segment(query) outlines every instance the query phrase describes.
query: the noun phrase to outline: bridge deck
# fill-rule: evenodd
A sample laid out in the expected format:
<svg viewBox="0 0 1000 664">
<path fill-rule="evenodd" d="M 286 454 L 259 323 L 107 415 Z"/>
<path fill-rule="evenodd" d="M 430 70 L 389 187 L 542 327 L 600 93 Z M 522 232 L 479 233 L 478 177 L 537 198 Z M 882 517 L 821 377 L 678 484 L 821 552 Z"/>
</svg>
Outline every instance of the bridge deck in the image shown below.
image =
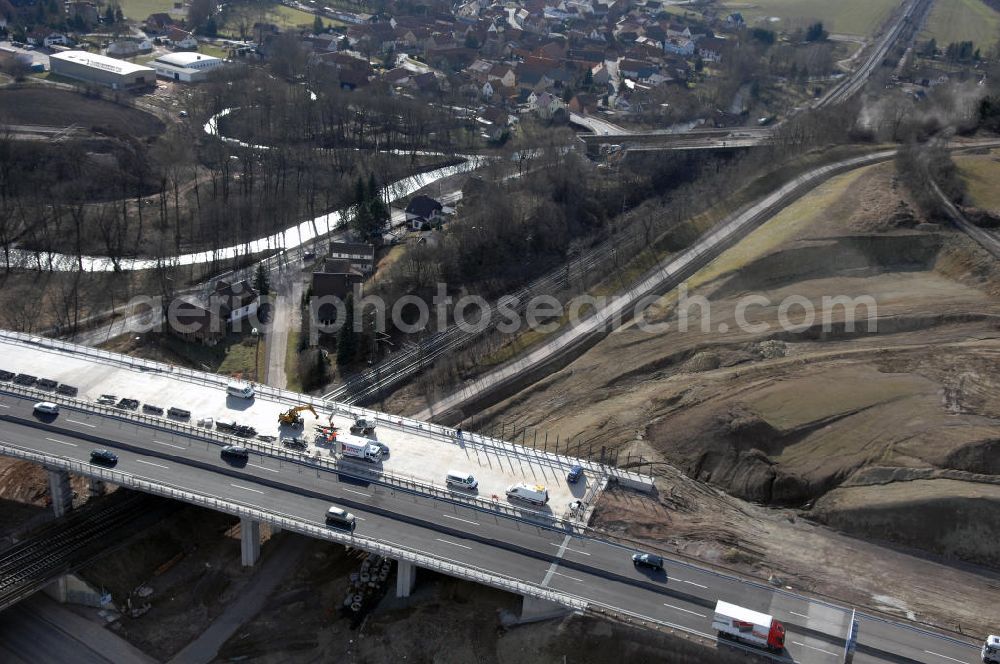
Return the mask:
<svg viewBox="0 0 1000 664">
<path fill-rule="evenodd" d="M 327 426 L 331 412 L 318 409 L 319 420 L 305 411 L 303 429 L 278 425 L 278 414 L 297 403 L 277 400 L 264 393 L 251 400 L 227 396 L 216 375 L 203 373 L 206 383 L 195 380 L 199 374 L 147 371 L 131 366 L 132 358 L 114 353 L 100 358 L 92 350 L 81 347 L 75 352 L 25 343 L 0 336 L 0 369 L 46 378 L 77 387 L 79 399 L 95 401 L 101 394 L 112 394 L 165 408 L 176 407 L 191 411 L 191 424 L 204 417 L 234 419 L 237 423 L 253 426 L 259 434 L 278 436 L 303 435 L 309 443 L 309 454 L 329 458 L 334 450 L 313 445 L 313 435 L 319 426 Z M 446 473 L 452 469 L 474 474 L 480 485 L 478 495 L 488 499 L 495 494 L 506 505 L 505 488 L 514 483 L 542 484 L 548 489 L 550 497 L 548 508 L 557 517 L 569 516 L 568 504 L 577 499 L 583 499 L 590 489 L 596 489 L 600 478 L 588 473 L 575 486 L 565 482 L 566 468 L 545 459 L 518 453 L 515 447 L 486 447 L 458 437 L 445 437 L 429 429 L 425 435 L 409 427 L 379 426 L 375 437 L 390 448 L 390 454 L 381 464 L 382 469 L 393 474 L 431 483 L 443 488 Z M 332 422 L 342 432 L 347 432 L 354 419 L 344 411 L 334 411 Z"/>
</svg>

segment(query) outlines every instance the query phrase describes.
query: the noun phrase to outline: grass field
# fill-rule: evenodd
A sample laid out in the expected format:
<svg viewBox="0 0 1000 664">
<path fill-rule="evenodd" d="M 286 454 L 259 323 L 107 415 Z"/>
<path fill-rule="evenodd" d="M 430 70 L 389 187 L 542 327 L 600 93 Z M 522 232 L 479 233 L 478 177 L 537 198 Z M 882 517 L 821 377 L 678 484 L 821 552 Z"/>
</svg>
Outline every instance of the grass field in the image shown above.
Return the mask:
<svg viewBox="0 0 1000 664">
<path fill-rule="evenodd" d="M 169 13 L 174 14 L 173 8 L 174 4 L 174 0 L 120 0 L 120 4 L 126 17 L 136 21 L 143 21 L 152 14 L 157 13 Z M 177 12 L 178 16 L 184 12 Z"/>
<path fill-rule="evenodd" d="M 1000 155 L 994 152 L 988 155 L 981 155 L 959 156 L 954 159 L 960 170 L 961 175 L 967 187 L 967 196 L 974 206 L 991 211 L 995 213 L 1000 213 Z"/>
<path fill-rule="evenodd" d="M 982 0 L 935 0 L 925 31 L 921 34 L 923 39 L 935 38 L 939 48 L 944 48 L 948 43 L 964 41 L 973 41 L 975 45 L 985 51 L 1000 39 L 1000 14 L 986 5 Z"/>
<path fill-rule="evenodd" d="M 764 26 L 774 29 L 789 30 L 805 26 L 817 20 L 822 21 L 828 32 L 866 36 L 871 36 L 886 19 L 893 8 L 900 3 L 896 0 L 755 0 L 751 2 L 725 2 L 724 5 L 728 10 L 741 12 L 748 23 L 753 26 L 758 19 L 764 20 Z M 769 17 L 778 17 L 780 21 L 768 22 Z M 951 0 L 938 0 L 946 2 Z"/>
</svg>

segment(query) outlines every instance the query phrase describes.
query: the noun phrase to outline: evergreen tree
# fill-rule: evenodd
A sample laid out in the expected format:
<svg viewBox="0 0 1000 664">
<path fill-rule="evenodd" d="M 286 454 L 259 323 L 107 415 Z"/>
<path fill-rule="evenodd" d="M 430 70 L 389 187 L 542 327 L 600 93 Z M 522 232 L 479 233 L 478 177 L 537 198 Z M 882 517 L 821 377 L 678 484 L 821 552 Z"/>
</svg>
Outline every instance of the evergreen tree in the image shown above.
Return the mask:
<svg viewBox="0 0 1000 664">
<path fill-rule="evenodd" d="M 325 32 L 324 24 L 320 16 L 314 16 L 313 29 L 313 33 L 318 35 Z"/>
<path fill-rule="evenodd" d="M 269 273 L 265 268 L 263 264 L 258 264 L 254 277 L 253 286 L 260 296 L 265 296 L 269 294 L 271 290 L 270 285 L 270 278 Z"/>
</svg>

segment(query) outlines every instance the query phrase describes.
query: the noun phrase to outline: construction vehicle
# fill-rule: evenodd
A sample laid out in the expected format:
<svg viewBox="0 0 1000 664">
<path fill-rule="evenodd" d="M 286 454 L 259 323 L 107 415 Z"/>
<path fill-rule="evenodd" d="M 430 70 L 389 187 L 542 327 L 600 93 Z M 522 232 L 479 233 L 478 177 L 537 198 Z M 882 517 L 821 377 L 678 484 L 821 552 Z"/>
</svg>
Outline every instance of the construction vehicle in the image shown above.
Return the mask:
<svg viewBox="0 0 1000 664">
<path fill-rule="evenodd" d="M 785 631 L 783 624 L 769 615 L 725 602 L 718 600 L 713 619 L 712 626 L 716 630 L 721 638 L 726 638 L 742 642 L 749 645 L 765 648 L 771 652 L 780 652 L 784 649 Z"/>
<path fill-rule="evenodd" d="M 278 419 L 280 425 L 286 425 L 296 427 L 303 425 L 303 419 L 299 413 L 306 411 L 311 412 L 313 416 L 318 418 L 317 413 L 311 405 L 307 404 L 293 407 L 286 411 L 279 414 Z"/>
<path fill-rule="evenodd" d="M 981 657 L 983 662 L 987 664 L 1000 664 L 1000 636 L 993 635 L 989 635 L 984 644 L 981 651 Z"/>
<path fill-rule="evenodd" d="M 369 436 L 374 435 L 376 425 L 374 421 L 363 418 L 358 418 L 350 428 L 351 434 L 365 436 Z"/>
</svg>

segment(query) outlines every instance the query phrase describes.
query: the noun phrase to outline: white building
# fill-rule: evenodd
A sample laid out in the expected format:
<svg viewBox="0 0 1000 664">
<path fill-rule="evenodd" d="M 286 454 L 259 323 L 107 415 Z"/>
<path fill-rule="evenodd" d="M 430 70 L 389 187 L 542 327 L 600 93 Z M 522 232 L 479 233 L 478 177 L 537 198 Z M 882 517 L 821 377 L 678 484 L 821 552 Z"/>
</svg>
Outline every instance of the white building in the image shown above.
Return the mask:
<svg viewBox="0 0 1000 664">
<path fill-rule="evenodd" d="M 194 52 L 177 52 L 160 56 L 150 63 L 155 69 L 157 76 L 183 82 L 196 82 L 204 79 L 210 71 L 224 65 L 223 59 Z"/>
<path fill-rule="evenodd" d="M 151 86 L 155 84 L 155 72 L 153 68 L 82 51 L 67 51 L 60 53 L 55 53 L 49 56 L 52 73 L 63 76 L 110 87 L 114 89 L 122 89 Z"/>
</svg>

